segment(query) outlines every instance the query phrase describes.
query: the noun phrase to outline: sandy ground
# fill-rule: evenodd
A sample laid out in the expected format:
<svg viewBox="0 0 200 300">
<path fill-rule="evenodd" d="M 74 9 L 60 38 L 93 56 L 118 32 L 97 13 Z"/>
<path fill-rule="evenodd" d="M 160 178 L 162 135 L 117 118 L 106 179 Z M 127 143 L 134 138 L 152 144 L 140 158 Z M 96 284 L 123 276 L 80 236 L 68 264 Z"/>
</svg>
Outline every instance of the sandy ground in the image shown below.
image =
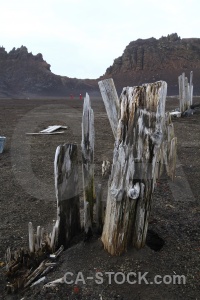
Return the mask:
<svg viewBox="0 0 200 300">
<path fill-rule="evenodd" d="M 64 252 L 58 261 L 58 266 L 47 275 L 46 282 L 62 277 L 67 271 L 77 274 L 81 271 L 86 279 L 86 283 L 61 284 L 56 287 L 44 289 L 42 284 L 27 291 L 23 294 L 7 295 L 4 290 L 6 283 L 3 263 L 0 272 L 0 286 L 2 299 L 57 299 L 114 299 L 147 300 L 160 299 L 166 300 L 189 299 L 200 299 L 200 271 L 199 267 L 200 249 L 200 223 L 199 219 L 200 187 L 200 111 L 187 118 L 174 119 L 175 131 L 178 138 L 178 154 L 176 178 L 174 184 L 165 177 L 161 178 L 155 192 L 148 234 L 148 244 L 140 252 L 130 248 L 124 255 L 117 257 L 112 257 L 103 249 L 99 236 L 94 236 L 88 243 L 80 242 Z M 32 221 L 35 228 L 40 225 L 50 232 L 56 216 L 56 204 L 54 186 L 54 175 L 53 164 L 56 147 L 61 144 L 68 143 L 76 143 L 80 151 L 81 133 L 82 101 L 78 99 L 72 100 L 62 99 L 28 100 L 0 99 L 0 135 L 6 136 L 7 140 L 4 153 L 0 155 L 0 210 L 1 214 L 0 231 L 0 262 L 4 262 L 4 253 L 9 246 L 13 249 L 28 245 L 28 222 Z M 95 147 L 95 178 L 96 184 L 101 183 L 101 163 L 105 158 L 112 159 L 113 145 L 114 141 L 103 103 L 100 98 L 91 98 L 92 106 L 94 110 L 96 138 Z M 104 272 L 122 272 L 126 276 L 131 272 L 142 273 L 148 272 L 147 278 L 150 283 L 156 275 L 184 275 L 186 279 L 186 284 L 146 284 L 144 280 L 140 283 L 131 284 L 127 282 L 116 284 L 113 276 L 109 285 L 109 276 Z M 69 126 L 64 134 L 49 136 L 35 136 L 25 135 L 29 132 L 37 132 L 47 126 L 56 124 Z M 164 240 L 164 245 L 160 251 L 153 251 L 153 236 L 154 232 Z M 178 107 L 178 101 L 174 98 L 167 98 L 167 110 Z M 96 272 L 103 272 L 103 284 L 98 284 L 87 276 L 95 277 Z M 104 180 L 104 199 L 106 199 L 106 184 Z M 80 195 L 82 199 L 81 177 L 80 175 Z M 81 158 L 79 150 L 80 171 L 81 173 Z M 200 102 L 196 97 L 195 102 Z M 118 281 L 122 280 L 119 275 Z"/>
</svg>

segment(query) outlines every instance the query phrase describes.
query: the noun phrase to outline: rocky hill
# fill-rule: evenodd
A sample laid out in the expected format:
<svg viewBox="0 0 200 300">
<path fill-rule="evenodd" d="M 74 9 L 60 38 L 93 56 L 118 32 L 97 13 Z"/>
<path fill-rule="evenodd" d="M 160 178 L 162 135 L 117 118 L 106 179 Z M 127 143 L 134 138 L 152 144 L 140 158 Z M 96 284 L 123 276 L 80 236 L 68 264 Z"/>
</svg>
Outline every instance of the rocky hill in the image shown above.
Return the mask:
<svg viewBox="0 0 200 300">
<path fill-rule="evenodd" d="M 26 47 L 23 46 L 17 49 L 13 48 L 8 54 L 3 47 L 0 47 L 0 97 L 16 97 L 14 98 L 23 97 L 58 96 L 69 96 L 71 93 L 77 95 L 86 91 L 93 93 L 97 90 L 97 84 L 95 80 L 82 80 L 74 78 L 70 78 L 53 74 L 50 70 L 50 66 L 43 58 L 42 54 L 33 55 L 32 53 L 29 53 Z"/>
<path fill-rule="evenodd" d="M 159 80 L 165 80 L 168 84 L 168 95 L 178 95 L 178 82 L 177 78 L 183 71 L 189 78 L 190 71 L 194 71 L 194 94 L 200 94 L 200 38 L 194 38 L 182 39 L 175 33 L 159 39 L 152 38 L 146 39 L 139 39 L 130 43 L 125 49 L 123 55 L 114 60 L 114 64 L 106 70 L 104 77 L 112 77 L 119 91 L 121 91 L 123 86 L 138 85 L 148 82 L 153 82 Z"/>
<path fill-rule="evenodd" d="M 124 86 L 128 86 L 141 85 L 142 83 L 153 82 L 159 80 L 165 80 L 168 84 L 168 95 L 178 95 L 178 76 L 184 71 L 189 78 L 189 74 L 192 69 L 194 76 L 194 95 L 200 95 L 200 39 L 195 38 L 182 39 L 175 33 L 159 39 L 152 38 L 133 41 L 126 47 L 122 56 L 115 59 L 113 65 L 108 68 L 103 76 L 95 80 L 83 80 L 56 75 L 50 71 L 50 66 L 47 62 L 43 60 L 42 54 L 34 55 L 28 52 L 27 48 L 23 46 L 17 49 L 13 48 L 8 54 L 3 47 L 0 47 L 0 97 L 21 97 L 60 96 L 68 96 L 72 93 L 76 95 L 87 92 L 93 95 L 99 94 L 98 81 L 104 78 L 113 77 L 119 94 Z"/>
</svg>

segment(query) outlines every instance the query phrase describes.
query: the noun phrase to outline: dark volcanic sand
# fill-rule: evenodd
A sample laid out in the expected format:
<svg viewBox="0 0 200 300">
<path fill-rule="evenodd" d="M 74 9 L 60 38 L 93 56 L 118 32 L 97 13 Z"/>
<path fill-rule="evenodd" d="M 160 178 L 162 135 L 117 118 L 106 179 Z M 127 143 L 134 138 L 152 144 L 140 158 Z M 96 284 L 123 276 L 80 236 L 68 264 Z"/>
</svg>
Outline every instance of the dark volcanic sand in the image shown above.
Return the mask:
<svg viewBox="0 0 200 300">
<path fill-rule="evenodd" d="M 25 294 L 6 295 L 4 290 L 6 283 L 3 273 L 5 268 L 1 267 L 0 285 L 2 299 L 65 299 L 106 299 L 155 300 L 200 299 L 200 224 L 199 219 L 200 183 L 200 114 L 198 110 L 192 117 L 174 119 L 175 131 L 178 138 L 178 155 L 176 179 L 173 184 L 164 177 L 160 179 L 154 197 L 149 227 L 148 244 L 141 250 L 130 249 L 123 255 L 119 257 L 111 257 L 103 248 L 99 237 L 93 237 L 89 243 L 80 242 L 63 253 L 59 259 L 57 267 L 47 275 L 46 283 L 61 277 L 67 272 L 77 272 L 82 271 L 86 280 L 86 284 L 73 285 L 61 284 L 53 288 L 42 288 L 43 284 L 28 290 Z M 50 232 L 52 228 L 52 224 L 56 217 L 56 203 L 54 189 L 53 161 L 56 148 L 59 144 L 68 143 L 77 143 L 80 150 L 81 132 L 82 101 L 77 99 L 73 100 L 60 99 L 56 100 L 7 100 L 0 99 L 0 134 L 8 137 L 4 153 L 0 155 L 0 202 L 1 220 L 0 227 L 1 231 L 0 256 L 0 262 L 4 261 L 4 253 L 8 246 L 13 249 L 23 246 L 28 246 L 28 222 L 32 221 L 35 228 L 40 225 Z M 92 99 L 92 106 L 94 110 L 96 138 L 95 147 L 95 176 L 96 184 L 101 182 L 101 164 L 103 159 L 107 158 L 111 160 L 114 141 L 103 103 L 100 99 Z M 177 274 L 186 276 L 186 284 L 141 284 L 130 284 L 126 283 L 119 285 L 115 284 L 112 278 L 112 284 L 108 284 L 108 276 L 104 276 L 104 283 L 100 285 L 96 284 L 94 280 L 87 280 L 86 276 L 93 276 L 97 271 L 104 272 L 122 272 L 126 274 L 130 272 L 149 272 L 147 278 L 150 282 L 155 275 L 172 275 Z M 47 126 L 57 124 L 70 126 L 64 134 L 49 136 L 26 136 L 26 132 L 37 132 Z M 164 245 L 160 251 L 154 251 L 152 244 L 155 233 L 165 241 Z M 167 102 L 167 110 L 178 107 L 178 100 L 170 97 Z M 106 183 L 105 181 L 104 197 L 106 197 Z M 195 102 L 200 102 L 196 97 Z"/>
</svg>

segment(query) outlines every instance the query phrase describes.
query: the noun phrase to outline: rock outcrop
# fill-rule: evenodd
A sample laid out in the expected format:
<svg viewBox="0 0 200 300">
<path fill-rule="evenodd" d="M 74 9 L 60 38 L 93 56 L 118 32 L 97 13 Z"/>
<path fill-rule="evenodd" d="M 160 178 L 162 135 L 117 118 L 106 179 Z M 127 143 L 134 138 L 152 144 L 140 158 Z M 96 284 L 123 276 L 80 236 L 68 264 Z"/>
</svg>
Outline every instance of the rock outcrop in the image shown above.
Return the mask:
<svg viewBox="0 0 200 300">
<path fill-rule="evenodd" d="M 123 55 L 114 60 L 113 65 L 109 67 L 103 77 L 112 77 L 117 87 L 120 92 L 123 86 L 132 85 L 139 85 L 143 83 L 152 82 L 159 80 L 165 80 L 168 84 L 168 94 L 178 95 L 178 76 L 184 71 L 189 78 L 190 71 L 194 71 L 194 94 L 200 94 L 200 39 L 196 38 L 181 39 L 176 33 L 158 39 L 153 38 L 145 39 L 139 39 L 130 43 L 125 49 Z"/>
<path fill-rule="evenodd" d="M 86 91 L 93 93 L 97 90 L 97 82 L 94 80 L 82 80 L 74 78 L 70 78 L 53 74 L 50 70 L 50 66 L 43 58 L 42 54 L 33 55 L 32 53 L 29 53 L 26 47 L 22 46 L 17 49 L 13 48 L 8 54 L 3 47 L 0 47 L 0 97 L 34 97 L 47 96 L 51 97 L 58 96 L 67 96 L 72 93 L 72 94 L 77 95 Z"/>
</svg>

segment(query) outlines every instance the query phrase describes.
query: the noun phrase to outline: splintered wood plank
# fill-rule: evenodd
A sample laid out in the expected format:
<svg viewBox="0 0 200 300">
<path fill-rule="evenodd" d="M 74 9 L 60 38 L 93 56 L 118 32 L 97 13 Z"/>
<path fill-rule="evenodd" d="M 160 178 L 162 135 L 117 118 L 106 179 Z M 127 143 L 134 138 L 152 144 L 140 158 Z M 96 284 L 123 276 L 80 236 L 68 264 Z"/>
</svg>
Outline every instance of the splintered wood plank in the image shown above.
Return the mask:
<svg viewBox="0 0 200 300">
<path fill-rule="evenodd" d="M 79 199 L 78 176 L 78 164 L 77 149 L 77 145 L 69 144 L 57 146 L 54 163 L 55 183 L 55 189 L 56 193 L 57 203 L 58 222 L 55 229 L 59 228 L 58 233 L 58 246 L 62 245 L 66 248 L 68 247 L 71 240 L 74 236 L 80 232 L 81 227 L 80 222 Z M 54 233 L 54 239 L 55 237 L 55 231 Z"/>
<path fill-rule="evenodd" d="M 55 131 L 59 129 L 67 129 L 67 126 L 58 125 L 54 125 L 52 126 L 47 126 L 49 127 L 41 131 L 39 132 L 41 133 L 50 133 Z"/>
<path fill-rule="evenodd" d="M 61 131 L 59 132 L 45 132 L 41 133 L 43 132 L 35 133 L 26 133 L 26 135 L 50 135 L 63 134 L 64 132 L 65 131 Z"/>
</svg>

